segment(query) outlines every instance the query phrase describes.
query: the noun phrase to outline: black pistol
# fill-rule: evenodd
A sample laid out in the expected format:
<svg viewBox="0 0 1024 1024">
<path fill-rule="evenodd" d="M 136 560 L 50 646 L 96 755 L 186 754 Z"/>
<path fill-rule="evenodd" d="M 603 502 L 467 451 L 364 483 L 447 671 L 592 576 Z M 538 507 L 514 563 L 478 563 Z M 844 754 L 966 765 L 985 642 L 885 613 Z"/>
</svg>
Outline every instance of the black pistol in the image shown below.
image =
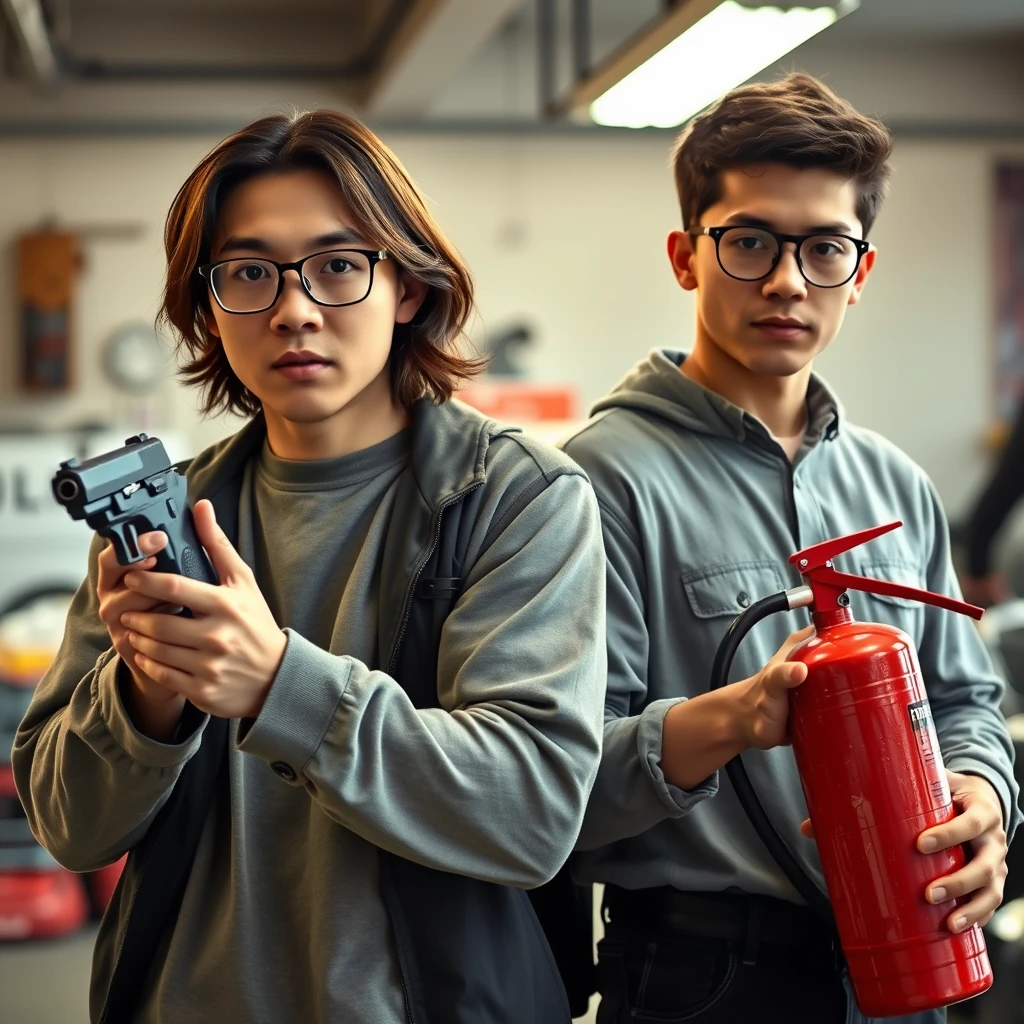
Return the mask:
<svg viewBox="0 0 1024 1024">
<path fill-rule="evenodd" d="M 74 458 L 64 462 L 52 480 L 52 489 L 56 501 L 65 507 L 72 519 L 83 520 L 102 536 L 111 540 L 119 564 L 126 566 L 148 557 L 138 547 L 138 538 L 142 533 L 158 530 L 167 534 L 168 544 L 156 556 L 154 571 L 173 573 L 215 585 L 220 581 L 196 535 L 187 495 L 187 482 L 172 465 L 160 440 L 140 434 L 127 439 L 124 447 L 81 462 Z"/>
</svg>

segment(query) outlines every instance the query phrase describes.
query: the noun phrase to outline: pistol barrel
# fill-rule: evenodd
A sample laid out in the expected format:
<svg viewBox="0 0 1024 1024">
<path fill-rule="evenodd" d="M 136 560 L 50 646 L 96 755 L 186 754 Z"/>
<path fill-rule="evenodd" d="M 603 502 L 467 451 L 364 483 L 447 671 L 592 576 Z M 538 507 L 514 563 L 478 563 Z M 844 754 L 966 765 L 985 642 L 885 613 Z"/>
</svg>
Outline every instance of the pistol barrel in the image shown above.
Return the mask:
<svg viewBox="0 0 1024 1024">
<path fill-rule="evenodd" d="M 67 506 L 83 506 L 102 499 L 140 482 L 153 475 L 166 472 L 171 464 L 161 441 L 141 435 L 128 439 L 124 447 L 79 463 L 75 459 L 65 463 L 53 478 L 53 494 L 58 503 Z"/>
</svg>

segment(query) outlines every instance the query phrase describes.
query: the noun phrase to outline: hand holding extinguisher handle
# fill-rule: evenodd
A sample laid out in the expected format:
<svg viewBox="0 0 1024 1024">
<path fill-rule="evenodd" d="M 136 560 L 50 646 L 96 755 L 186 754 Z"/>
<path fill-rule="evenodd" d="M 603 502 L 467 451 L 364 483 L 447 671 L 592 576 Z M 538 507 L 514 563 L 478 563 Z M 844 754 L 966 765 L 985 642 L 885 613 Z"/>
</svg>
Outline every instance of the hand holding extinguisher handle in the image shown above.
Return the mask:
<svg viewBox="0 0 1024 1024">
<path fill-rule="evenodd" d="M 737 755 L 726 764 L 726 771 L 742 807 L 771 854 L 792 885 L 812 910 L 834 930 L 834 919 L 828 898 L 804 870 L 764 810 L 743 765 L 741 758 Z M 718 689 L 728 684 L 730 671 L 736 652 L 745 636 L 756 623 L 770 615 L 811 604 L 814 596 L 810 587 L 803 586 L 769 596 L 754 603 L 733 621 L 718 648 L 712 669 L 711 690 Z"/>
</svg>

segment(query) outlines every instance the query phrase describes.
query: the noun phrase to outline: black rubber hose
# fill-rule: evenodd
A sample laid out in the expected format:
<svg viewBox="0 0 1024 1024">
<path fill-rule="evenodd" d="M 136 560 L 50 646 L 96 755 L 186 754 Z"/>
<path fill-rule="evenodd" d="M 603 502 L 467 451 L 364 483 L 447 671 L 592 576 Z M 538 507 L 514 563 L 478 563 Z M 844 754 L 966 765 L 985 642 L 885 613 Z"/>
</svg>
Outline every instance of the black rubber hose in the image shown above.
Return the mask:
<svg viewBox="0 0 1024 1024">
<path fill-rule="evenodd" d="M 834 918 L 829 900 L 803 869 L 767 815 L 751 783 L 740 755 L 727 762 L 726 770 L 741 805 L 765 845 L 785 875 L 810 908 L 834 928 Z M 718 648 L 712 668 L 711 689 L 715 690 L 728 684 L 730 671 L 735 654 L 745 636 L 756 623 L 770 615 L 790 610 L 790 602 L 788 592 L 781 592 L 755 602 L 732 622 Z"/>
</svg>

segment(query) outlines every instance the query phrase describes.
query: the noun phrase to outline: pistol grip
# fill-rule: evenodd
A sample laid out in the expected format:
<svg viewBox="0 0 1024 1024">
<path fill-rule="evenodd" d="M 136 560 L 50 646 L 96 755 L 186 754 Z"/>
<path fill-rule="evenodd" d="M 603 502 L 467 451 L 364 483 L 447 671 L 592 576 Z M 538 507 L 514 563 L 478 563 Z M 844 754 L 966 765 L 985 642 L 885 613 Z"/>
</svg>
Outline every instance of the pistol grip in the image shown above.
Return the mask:
<svg viewBox="0 0 1024 1024">
<path fill-rule="evenodd" d="M 166 525 L 159 527 L 168 533 L 169 541 L 167 546 L 156 555 L 156 564 L 153 571 L 175 573 L 185 577 L 214 585 L 218 584 L 219 580 L 206 554 L 195 535 L 190 515 L 187 522 L 183 521 L 180 528 L 172 531 Z"/>
</svg>

